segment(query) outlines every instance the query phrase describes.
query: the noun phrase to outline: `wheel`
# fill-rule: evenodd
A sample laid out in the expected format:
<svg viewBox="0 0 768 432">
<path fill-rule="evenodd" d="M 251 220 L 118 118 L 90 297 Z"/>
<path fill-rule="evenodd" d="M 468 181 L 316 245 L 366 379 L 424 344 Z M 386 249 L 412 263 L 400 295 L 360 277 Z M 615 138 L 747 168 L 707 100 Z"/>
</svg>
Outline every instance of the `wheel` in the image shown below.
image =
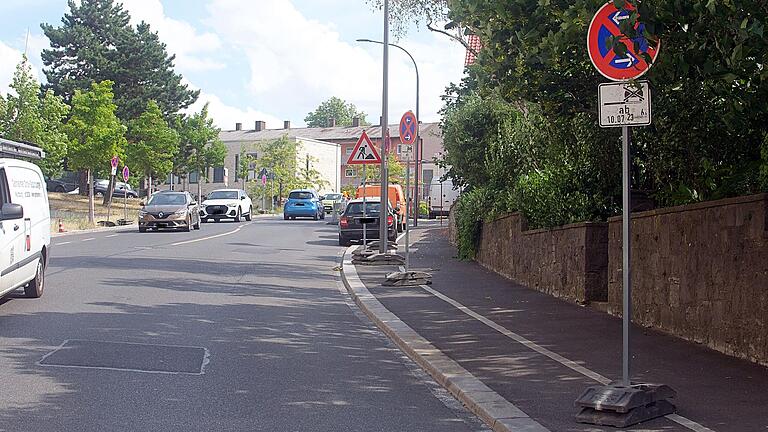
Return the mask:
<svg viewBox="0 0 768 432">
<path fill-rule="evenodd" d="M 202 218 L 201 221 L 203 223 L 208 223 L 209 219 L 208 221 L 208 218 Z"/>
<path fill-rule="evenodd" d="M 249 207 L 249 210 L 246 216 L 245 215 L 245 220 L 248 221 L 252 221 L 252 207 Z"/>
<path fill-rule="evenodd" d="M 60 185 L 55 188 L 55 192 L 63 193 L 65 192 L 65 188 L 62 186 Z"/>
<path fill-rule="evenodd" d="M 234 222 L 238 223 L 242 221 L 241 211 L 239 207 L 238 208 L 237 213 L 234 219 Z"/>
<path fill-rule="evenodd" d="M 320 215 L 320 219 L 323 220 L 325 219 L 325 212 L 323 211 Z"/>
<path fill-rule="evenodd" d="M 289 216 L 286 214 L 284 214 L 284 220 L 289 220 Z"/>
<path fill-rule="evenodd" d="M 104 193 L 100 191 L 95 191 L 94 196 L 97 197 L 103 197 L 104 195 Z"/>
<path fill-rule="evenodd" d="M 29 298 L 38 298 L 42 296 L 44 289 L 45 276 L 44 273 L 44 259 L 42 256 L 38 261 L 36 273 L 35 277 L 24 288 L 25 292 L 25 296 Z"/>
<path fill-rule="evenodd" d="M 199 218 L 197 223 L 193 225 L 193 228 L 196 230 L 200 230 L 201 220 L 200 222 Z"/>
<path fill-rule="evenodd" d="M 148 230 L 147 229 L 146 227 L 139 227 L 139 233 L 144 233 Z"/>
</svg>

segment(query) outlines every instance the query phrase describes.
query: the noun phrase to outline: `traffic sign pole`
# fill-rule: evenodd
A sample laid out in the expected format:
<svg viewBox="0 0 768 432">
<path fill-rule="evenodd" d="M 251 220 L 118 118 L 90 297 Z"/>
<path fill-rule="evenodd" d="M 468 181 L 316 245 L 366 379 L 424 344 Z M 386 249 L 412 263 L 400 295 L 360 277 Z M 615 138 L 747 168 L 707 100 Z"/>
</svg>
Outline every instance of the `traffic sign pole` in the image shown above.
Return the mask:
<svg viewBox="0 0 768 432">
<path fill-rule="evenodd" d="M 598 10 L 589 26 L 587 41 L 589 56 L 595 67 L 603 76 L 618 83 L 600 85 L 598 95 L 601 127 L 622 127 L 622 283 L 623 287 L 622 334 L 622 381 L 603 386 L 593 386 L 586 389 L 575 403 L 582 409 L 576 416 L 576 420 L 583 423 L 624 427 L 673 413 L 676 407 L 668 400 L 677 394 L 674 390 L 664 384 L 631 383 L 631 320 L 632 316 L 631 295 L 631 125 L 647 125 L 651 123 L 650 104 L 650 93 L 647 83 L 627 83 L 645 73 L 652 66 L 644 60 L 640 54 L 648 54 L 653 62 L 658 54 L 659 44 L 653 49 L 643 35 L 644 29 L 643 24 L 637 23 L 634 27 L 640 37 L 628 41 L 619 28 L 620 22 L 629 18 L 634 8 L 629 2 L 622 9 L 617 9 L 613 1 L 609 1 Z M 608 36 L 620 37 L 627 48 L 626 56 L 619 57 L 608 43 Z M 635 51 L 636 46 L 640 52 Z"/>
</svg>

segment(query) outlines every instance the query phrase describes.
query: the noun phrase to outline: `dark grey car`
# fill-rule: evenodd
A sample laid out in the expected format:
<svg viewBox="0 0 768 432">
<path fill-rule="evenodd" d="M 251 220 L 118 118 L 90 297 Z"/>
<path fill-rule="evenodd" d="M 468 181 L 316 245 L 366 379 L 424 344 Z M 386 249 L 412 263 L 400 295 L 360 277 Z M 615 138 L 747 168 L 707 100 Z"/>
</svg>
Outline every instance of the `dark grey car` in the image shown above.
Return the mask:
<svg viewBox="0 0 768 432">
<path fill-rule="evenodd" d="M 362 242 L 363 238 L 363 230 L 365 230 L 366 238 L 375 240 L 379 238 L 380 217 L 381 203 L 378 197 L 365 199 L 365 212 L 363 212 L 363 199 L 356 199 L 349 202 L 346 207 L 339 220 L 339 245 L 344 246 L 349 246 L 353 241 Z M 394 213 L 389 205 L 387 207 L 388 240 L 395 241 L 397 236 Z"/>
</svg>

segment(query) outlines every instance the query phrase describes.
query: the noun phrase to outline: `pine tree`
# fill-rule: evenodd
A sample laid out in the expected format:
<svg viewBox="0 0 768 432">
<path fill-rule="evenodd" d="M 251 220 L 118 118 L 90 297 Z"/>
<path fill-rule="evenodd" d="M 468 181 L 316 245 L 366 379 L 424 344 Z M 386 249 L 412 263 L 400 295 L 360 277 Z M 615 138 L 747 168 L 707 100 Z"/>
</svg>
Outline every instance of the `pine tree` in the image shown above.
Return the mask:
<svg viewBox="0 0 768 432">
<path fill-rule="evenodd" d="M 64 14 L 61 27 L 56 27 L 45 23 L 40 26 L 50 41 L 52 49 L 41 52 L 49 88 L 69 101 L 77 89 L 88 90 L 92 83 L 107 80 L 113 81 L 118 117 L 125 122 L 138 117 L 145 109 L 149 100 L 155 100 L 167 120 L 171 120 L 171 115 L 187 107 L 197 99 L 199 92 L 190 90 L 181 81 L 182 77 L 173 71 L 175 56 L 169 56 L 165 46 L 145 22 L 134 28 L 130 25 L 130 17 L 121 4 L 111 0 L 83 0 L 77 3 L 73 0 L 69 0 L 69 13 Z"/>
</svg>

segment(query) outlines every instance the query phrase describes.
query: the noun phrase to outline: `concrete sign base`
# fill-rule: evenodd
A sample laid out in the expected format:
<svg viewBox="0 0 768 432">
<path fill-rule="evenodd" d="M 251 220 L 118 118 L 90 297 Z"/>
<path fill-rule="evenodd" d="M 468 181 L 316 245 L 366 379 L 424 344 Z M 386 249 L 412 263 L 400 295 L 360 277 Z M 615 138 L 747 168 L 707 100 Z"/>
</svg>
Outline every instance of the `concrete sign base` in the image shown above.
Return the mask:
<svg viewBox="0 0 768 432">
<path fill-rule="evenodd" d="M 629 387 L 616 384 L 611 384 L 606 386 L 595 386 L 587 388 L 577 400 L 575 404 L 583 409 L 576 415 L 577 422 L 618 427 L 625 427 L 670 414 L 675 412 L 675 406 L 667 400 L 674 397 L 676 393 L 671 387 L 661 384 L 633 384 Z"/>
</svg>

